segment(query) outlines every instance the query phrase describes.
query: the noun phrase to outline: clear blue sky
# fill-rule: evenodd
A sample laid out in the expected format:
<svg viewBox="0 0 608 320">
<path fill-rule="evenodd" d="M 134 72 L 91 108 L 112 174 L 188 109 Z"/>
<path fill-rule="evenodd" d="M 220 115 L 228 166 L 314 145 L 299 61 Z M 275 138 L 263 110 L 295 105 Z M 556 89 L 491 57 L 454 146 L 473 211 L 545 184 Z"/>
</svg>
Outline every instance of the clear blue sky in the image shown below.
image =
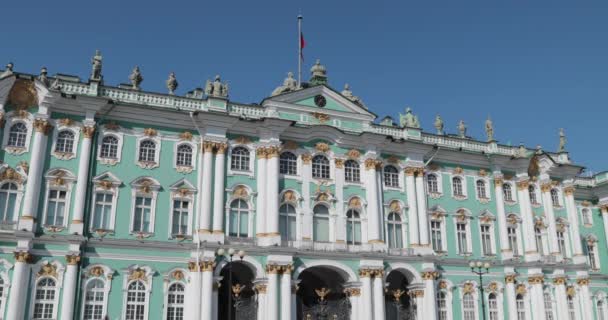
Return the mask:
<svg viewBox="0 0 608 320">
<path fill-rule="evenodd" d="M 472 136 L 483 138 L 483 122 L 489 114 L 494 121 L 497 140 L 517 144 L 524 141 L 527 146 L 541 145 L 548 150 L 555 150 L 558 143 L 558 128 L 565 127 L 568 138 L 567 148 L 573 159 L 594 171 L 608 170 L 608 153 L 605 124 L 608 117 L 608 2 L 604 1 L 397 1 L 216 1 L 165 1 L 161 3 L 125 1 L 99 1 L 93 6 L 87 1 L 14 1 L 4 4 L 0 27 L 0 63 L 14 61 L 17 71 L 36 73 L 44 64 L 52 75 L 57 72 L 78 75 L 86 79 L 90 69 L 90 59 L 96 48 L 103 52 L 105 82 L 113 85 L 127 81 L 131 69 L 138 64 L 144 77 L 143 90 L 166 91 L 164 83 L 170 71 L 175 71 L 180 85 L 177 93 L 182 94 L 219 73 L 230 83 L 232 100 L 257 103 L 280 84 L 288 71 L 297 69 L 297 40 L 296 17 L 300 9 L 304 17 L 304 33 L 308 44 L 305 50 L 305 76 L 316 57 L 328 68 L 330 85 L 340 90 L 346 81 L 378 116 L 395 115 L 406 106 L 412 106 L 427 131 L 432 131 L 435 114 L 442 114 L 448 130 L 454 132 L 459 119 L 464 119 Z"/>
</svg>

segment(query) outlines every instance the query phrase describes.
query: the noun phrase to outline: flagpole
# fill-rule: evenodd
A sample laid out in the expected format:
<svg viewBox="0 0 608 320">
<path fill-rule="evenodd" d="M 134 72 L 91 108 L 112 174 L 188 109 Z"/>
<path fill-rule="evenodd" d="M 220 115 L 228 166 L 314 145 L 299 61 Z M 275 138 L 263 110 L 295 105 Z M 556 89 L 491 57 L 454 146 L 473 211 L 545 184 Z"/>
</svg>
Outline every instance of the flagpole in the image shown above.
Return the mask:
<svg viewBox="0 0 608 320">
<path fill-rule="evenodd" d="M 301 14 L 297 16 L 298 20 L 298 49 L 299 47 L 298 54 L 298 88 L 302 87 L 301 86 L 301 75 L 302 55 L 302 33 L 301 28 L 302 20 L 303 18 Z"/>
</svg>

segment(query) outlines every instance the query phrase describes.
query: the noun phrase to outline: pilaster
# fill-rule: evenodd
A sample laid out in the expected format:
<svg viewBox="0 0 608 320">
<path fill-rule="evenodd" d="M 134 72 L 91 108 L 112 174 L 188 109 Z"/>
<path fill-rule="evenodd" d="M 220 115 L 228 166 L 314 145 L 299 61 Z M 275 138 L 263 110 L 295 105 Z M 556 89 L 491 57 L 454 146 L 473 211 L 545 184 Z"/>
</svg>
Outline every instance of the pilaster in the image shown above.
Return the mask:
<svg viewBox="0 0 608 320">
<path fill-rule="evenodd" d="M 524 248 L 526 261 L 535 261 L 540 259 L 536 246 L 533 213 L 529 196 L 529 181 L 527 175 L 517 182 L 517 189 L 522 221 Z"/>
<path fill-rule="evenodd" d="M 557 239 L 557 233 L 556 222 L 553 205 L 551 197 L 550 192 L 553 186 L 551 181 L 544 181 L 541 185 L 541 191 L 543 206 L 546 216 L 548 224 L 548 231 L 547 229 L 548 236 L 549 250 L 552 255 L 558 257 L 563 258 L 560 253 L 558 244 Z"/>
<path fill-rule="evenodd" d="M 61 315 L 61 320 L 71 320 L 74 318 L 75 302 L 76 292 L 77 288 L 79 263 L 80 261 L 80 256 L 77 254 L 72 254 L 66 256 L 67 265 L 64 277 L 62 294 Z"/>
<path fill-rule="evenodd" d="M 91 154 L 91 145 L 93 136 L 95 132 L 95 122 L 91 120 L 86 120 L 82 130 L 83 134 L 80 150 L 80 154 L 74 200 L 74 208 L 72 220 L 70 226 L 70 233 L 82 235 L 84 230 L 84 223 L 83 225 L 86 199 L 86 192 L 89 181 L 89 169 Z"/>
<path fill-rule="evenodd" d="M 418 213 L 418 209 L 416 193 L 415 182 L 415 174 L 418 168 L 412 167 L 408 167 L 404 169 L 405 177 L 406 191 L 408 206 L 408 214 L 409 240 L 410 246 L 414 247 L 418 247 L 420 243 L 419 230 Z"/>
<path fill-rule="evenodd" d="M 501 256 L 503 260 L 507 260 L 513 258 L 513 253 L 511 249 L 509 249 L 509 244 L 507 230 L 507 225 L 505 209 L 504 203 L 503 188 L 503 183 L 504 183 L 502 174 L 494 172 L 494 176 L 495 196 L 496 200 L 499 237 L 499 244 L 501 252 Z"/>
<path fill-rule="evenodd" d="M 579 217 L 574 198 L 575 187 L 571 186 L 566 186 L 563 190 L 568 218 L 570 224 L 569 228 L 573 251 L 573 262 L 579 264 L 586 263 L 586 258 L 583 253 L 582 246 L 582 241 L 579 230 Z"/>
<path fill-rule="evenodd" d="M 216 149 L 215 158 L 214 183 L 213 204 L 213 223 L 212 232 L 213 234 L 221 237 L 223 243 L 224 229 L 223 223 L 224 211 L 225 178 L 226 173 L 225 170 L 225 155 L 227 148 L 227 144 L 224 142 L 215 143 L 215 151 Z"/>
<path fill-rule="evenodd" d="M 23 251 L 16 251 L 14 254 L 15 261 L 13 269 L 13 277 L 11 283 L 11 293 L 8 297 L 6 319 L 24 319 L 27 298 L 28 286 L 31 268 L 30 265 L 33 257 L 29 252 Z"/>
</svg>

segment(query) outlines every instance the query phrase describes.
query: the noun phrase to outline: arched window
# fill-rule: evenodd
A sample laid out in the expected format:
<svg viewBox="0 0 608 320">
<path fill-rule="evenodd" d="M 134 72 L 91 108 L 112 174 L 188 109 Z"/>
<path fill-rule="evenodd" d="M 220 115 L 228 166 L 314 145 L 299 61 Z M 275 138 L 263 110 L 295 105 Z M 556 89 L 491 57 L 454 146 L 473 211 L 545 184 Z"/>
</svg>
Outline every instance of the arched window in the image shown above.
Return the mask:
<svg viewBox="0 0 608 320">
<path fill-rule="evenodd" d="M 244 147 L 236 147 L 232 150 L 231 157 L 231 169 L 238 171 L 250 171 L 250 151 Z"/>
<path fill-rule="evenodd" d="M 117 137 L 110 135 L 106 135 L 102 140 L 100 154 L 100 158 L 109 159 L 118 159 L 118 147 L 119 141 Z"/>
<path fill-rule="evenodd" d="M 316 205 L 313 210 L 313 240 L 320 242 L 329 242 L 329 211 L 327 207 L 323 205 Z"/>
<path fill-rule="evenodd" d="M 167 303 L 167 320 L 184 320 L 185 292 L 185 288 L 183 284 L 179 283 L 174 283 L 170 285 L 168 290 Z"/>
<path fill-rule="evenodd" d="M 145 140 L 140 143 L 139 154 L 139 161 L 142 162 L 155 162 L 156 156 L 156 144 L 154 141 L 150 140 Z"/>
<path fill-rule="evenodd" d="M 63 130 L 58 133 L 55 148 L 55 152 L 62 153 L 71 153 L 73 152 L 74 140 L 74 134 L 72 131 L 68 130 Z"/>
<path fill-rule="evenodd" d="M 439 193 L 438 183 L 437 176 L 433 174 L 429 174 L 428 176 L 427 174 L 427 184 L 428 192 L 431 193 Z"/>
<path fill-rule="evenodd" d="M 463 183 L 462 178 L 458 177 L 454 177 L 452 180 L 452 187 L 454 196 L 460 196 L 460 197 L 464 196 L 463 185 Z"/>
<path fill-rule="evenodd" d="M 344 173 L 345 181 L 348 182 L 359 182 L 360 180 L 360 168 L 359 163 L 353 160 L 347 160 L 344 165 Z"/>
<path fill-rule="evenodd" d="M 448 320 L 448 307 L 446 293 L 442 291 L 438 291 L 436 295 L 437 299 L 437 320 Z"/>
<path fill-rule="evenodd" d="M 526 320 L 526 316 L 525 303 L 523 295 L 519 294 L 516 297 L 516 307 L 517 319 L 520 320 Z"/>
<path fill-rule="evenodd" d="M 280 222 L 280 231 L 282 240 L 287 240 L 292 241 L 296 240 L 296 211 L 294 206 L 290 204 L 284 204 L 279 208 Z"/>
<path fill-rule="evenodd" d="M 511 185 L 507 183 L 506 183 L 504 184 L 503 185 L 503 189 L 504 201 L 514 201 L 513 198 L 513 194 Z"/>
<path fill-rule="evenodd" d="M 313 178 L 324 179 L 329 179 L 330 177 L 330 165 L 329 161 L 325 156 L 321 155 L 317 155 L 313 157 L 312 162 L 312 174 Z"/>
<path fill-rule="evenodd" d="M 553 305 L 551 295 L 549 292 L 544 292 L 543 297 L 544 301 L 544 305 L 545 315 L 546 320 L 553 320 L 555 319 L 553 311 Z"/>
<path fill-rule="evenodd" d="M 598 320 L 606 320 L 606 315 L 605 304 L 603 300 L 598 300 L 597 304 L 597 308 Z M 546 319 L 549 320 L 554 320 L 552 319 Z"/>
<path fill-rule="evenodd" d="M 8 182 L 0 186 L 0 224 L 12 224 L 15 220 L 15 213 L 16 201 L 18 190 L 17 186 L 14 183 Z"/>
<path fill-rule="evenodd" d="M 37 281 L 35 296 L 34 299 L 34 304 L 33 319 L 52 319 L 55 317 L 56 288 L 56 280 L 49 278 L 43 278 Z"/>
<path fill-rule="evenodd" d="M 402 233 L 403 227 L 401 218 L 398 212 L 389 212 L 387 219 L 387 224 L 388 242 L 389 248 L 404 248 Z"/>
<path fill-rule="evenodd" d="M 536 189 L 534 185 L 529 185 L 528 188 L 529 195 L 530 201 L 533 204 L 538 204 L 538 200 L 536 194 Z"/>
<path fill-rule="evenodd" d="M 127 291 L 127 295 L 125 313 L 125 320 L 142 320 L 146 319 L 147 299 L 148 294 L 145 286 L 143 282 L 139 280 L 131 282 L 128 286 Z"/>
<path fill-rule="evenodd" d="M 551 199 L 553 206 L 560 206 L 559 195 L 558 190 L 556 189 L 551 189 L 550 193 Z"/>
<path fill-rule="evenodd" d="M 182 144 L 177 147 L 176 164 L 176 166 L 188 167 L 192 167 L 193 151 L 191 146 L 187 144 Z"/>
<path fill-rule="evenodd" d="M 581 212 L 583 224 L 588 226 L 593 224 L 591 210 L 587 208 L 583 208 Z"/>
<path fill-rule="evenodd" d="M 484 181 L 482 180 L 477 180 L 476 183 L 477 194 L 479 199 L 487 199 L 486 185 Z"/>
<path fill-rule="evenodd" d="M 356 245 L 361 244 L 361 221 L 359 212 L 353 209 L 349 209 L 346 214 L 347 218 L 347 243 L 350 245 Z"/>
<path fill-rule="evenodd" d="M 577 319 L 577 315 L 575 303 L 574 298 L 572 295 L 568 295 L 567 298 L 567 306 L 569 315 L 569 319 L 573 319 L 571 320 Z"/>
<path fill-rule="evenodd" d="M 465 293 L 463 296 L 462 306 L 463 308 L 463 319 L 466 320 L 476 320 L 476 310 L 474 298 L 472 294 L 470 293 Z"/>
<path fill-rule="evenodd" d="M 28 130 L 25 124 L 20 122 L 18 122 L 11 126 L 7 143 L 8 146 L 21 148 L 25 147 Z"/>
<path fill-rule="evenodd" d="M 232 202 L 230 208 L 230 222 L 229 235 L 235 237 L 248 237 L 249 223 L 249 207 L 246 201 L 241 199 L 237 199 Z"/>
<path fill-rule="evenodd" d="M 488 315 L 489 320 L 498 320 L 499 318 L 499 313 L 497 297 L 495 293 L 490 293 L 488 296 Z"/>
<path fill-rule="evenodd" d="M 105 295 L 104 282 L 99 279 L 94 279 L 87 284 L 86 289 L 84 300 L 84 304 L 83 317 L 84 320 L 102 320 L 104 316 L 105 299 Z"/>
<path fill-rule="evenodd" d="M 280 172 L 281 174 L 292 175 L 297 175 L 297 156 L 295 155 L 291 152 L 283 152 L 280 156 Z"/>
<path fill-rule="evenodd" d="M 399 186 L 399 173 L 397 169 L 393 166 L 389 165 L 384 167 L 383 171 L 384 181 L 384 185 L 387 187 L 398 188 Z"/>
</svg>

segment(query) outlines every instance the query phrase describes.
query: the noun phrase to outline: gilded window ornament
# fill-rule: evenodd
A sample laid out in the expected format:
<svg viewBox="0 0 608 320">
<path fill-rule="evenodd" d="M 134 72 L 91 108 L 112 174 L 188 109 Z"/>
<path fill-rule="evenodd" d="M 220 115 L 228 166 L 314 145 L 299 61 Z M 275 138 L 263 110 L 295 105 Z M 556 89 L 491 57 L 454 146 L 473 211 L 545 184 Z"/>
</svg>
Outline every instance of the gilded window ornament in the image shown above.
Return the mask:
<svg viewBox="0 0 608 320">
<path fill-rule="evenodd" d="M 47 120 L 43 119 L 35 119 L 33 123 L 33 126 L 37 133 L 38 132 L 45 134 L 43 135 L 48 135 L 52 129 L 52 127 Z"/>
<path fill-rule="evenodd" d="M 487 290 L 490 292 L 494 293 L 498 292 L 498 289 L 499 287 L 497 282 L 491 282 L 488 286 Z"/>
<path fill-rule="evenodd" d="M 89 271 L 89 276 L 94 277 L 101 277 L 103 276 L 105 272 L 103 268 L 100 266 L 94 266 L 96 267 L 92 267 Z"/>
<path fill-rule="evenodd" d="M 28 111 L 21 109 L 14 111 L 14 116 L 17 118 L 24 119 L 29 117 L 30 115 L 30 113 Z"/>
<path fill-rule="evenodd" d="M 567 296 L 572 297 L 576 296 L 576 288 L 573 286 L 568 286 L 566 290 L 566 292 Z"/>
<path fill-rule="evenodd" d="M 292 203 L 297 201 L 297 197 L 295 192 L 291 190 L 287 190 L 289 191 L 284 192 L 283 197 L 283 202 L 292 202 Z"/>
<path fill-rule="evenodd" d="M 132 270 L 128 277 L 128 279 L 129 281 L 140 280 L 147 282 L 146 273 L 145 269 L 137 268 L 133 270 Z"/>
<path fill-rule="evenodd" d="M 473 283 L 468 282 L 463 285 L 463 289 L 462 290 L 463 294 L 471 294 L 475 292 L 475 288 L 473 284 Z"/>
<path fill-rule="evenodd" d="M 453 169 L 453 174 L 458 175 L 459 175 L 463 174 L 464 170 L 464 169 L 458 166 Z"/>
<path fill-rule="evenodd" d="M 388 163 L 396 165 L 399 164 L 400 161 L 398 157 L 394 156 L 390 156 L 387 160 Z"/>
<path fill-rule="evenodd" d="M 51 263 L 47 262 L 48 263 L 43 264 L 37 274 L 37 277 L 41 277 L 48 276 L 56 278 L 58 277 L 57 271 L 57 267 Z"/>
<path fill-rule="evenodd" d="M 318 112 L 314 112 L 313 111 L 312 116 L 320 122 L 318 123 L 325 123 L 330 120 L 330 116 L 326 114 Z"/>
<path fill-rule="evenodd" d="M 354 149 L 350 149 L 346 154 L 350 159 L 357 159 L 359 158 L 361 154 L 358 150 Z"/>
<path fill-rule="evenodd" d="M 0 181 L 7 181 L 5 180 L 13 181 L 17 182 L 19 184 L 22 182 L 23 178 L 15 169 L 9 167 L 0 173 Z"/>
<path fill-rule="evenodd" d="M 335 161 L 335 166 L 337 169 L 341 169 L 344 168 L 344 161 L 345 163 L 344 159 L 337 158 L 333 161 Z"/>
<path fill-rule="evenodd" d="M 237 186 L 233 191 L 233 197 L 238 198 L 247 198 L 249 194 L 247 188 L 243 186 Z"/>
<path fill-rule="evenodd" d="M 179 281 L 183 280 L 185 276 L 184 277 L 184 273 L 180 270 L 176 270 L 171 273 L 171 277 L 176 280 Z"/>
<path fill-rule="evenodd" d="M 283 144 L 283 149 L 288 150 L 294 150 L 298 149 L 299 146 L 298 146 L 297 142 L 293 141 L 285 141 Z"/>
<path fill-rule="evenodd" d="M 301 155 L 303 163 L 306 164 L 310 164 L 312 159 L 312 155 L 308 153 L 306 153 Z"/>
<path fill-rule="evenodd" d="M 116 131 L 121 128 L 120 127 L 116 122 L 109 122 L 104 125 L 104 127 L 108 130 Z"/>
<path fill-rule="evenodd" d="M 591 206 L 591 202 L 587 200 L 585 200 L 581 202 L 581 205 L 585 207 L 587 207 Z"/>
<path fill-rule="evenodd" d="M 319 298 L 321 302 L 325 301 L 326 297 L 331 291 L 332 290 L 324 287 L 322 287 L 322 288 L 314 290 L 317 295 Z"/>
<path fill-rule="evenodd" d="M 361 202 L 360 198 L 356 197 L 355 197 L 349 200 L 348 207 L 351 208 L 361 208 L 362 205 Z"/>
<path fill-rule="evenodd" d="M 516 288 L 516 294 L 526 295 L 527 291 L 527 289 L 525 285 L 523 284 L 518 284 Z"/>
<path fill-rule="evenodd" d="M 315 144 L 315 149 L 320 152 L 328 152 L 330 149 L 330 145 L 324 142 L 319 142 Z"/>
<path fill-rule="evenodd" d="M 484 177 L 488 175 L 486 170 L 485 169 L 481 169 L 478 171 L 478 175 L 481 177 Z"/>
<path fill-rule="evenodd" d="M 244 136 L 238 136 L 234 141 L 238 144 L 247 144 L 251 143 L 251 141 L 248 137 Z"/>
<path fill-rule="evenodd" d="M 395 200 L 390 203 L 389 208 L 390 212 L 401 212 L 401 206 L 399 202 Z"/>
<path fill-rule="evenodd" d="M 317 195 L 316 200 L 319 202 L 328 202 L 330 198 L 329 194 L 325 192 L 322 192 Z"/>
<path fill-rule="evenodd" d="M 57 123 L 63 126 L 67 126 L 68 127 L 73 125 L 74 124 L 74 120 L 70 118 L 62 118 L 57 120 Z"/>
<path fill-rule="evenodd" d="M 193 139 L 193 135 L 192 133 L 188 131 L 185 131 L 179 134 L 179 136 L 180 140 L 189 141 L 191 141 Z"/>
<path fill-rule="evenodd" d="M 158 133 L 156 129 L 150 128 L 145 128 L 143 132 L 144 134 L 145 135 L 149 137 L 153 137 L 157 135 Z"/>
<path fill-rule="evenodd" d="M 448 282 L 443 280 L 441 281 L 440 281 L 438 285 L 439 289 L 445 290 L 448 289 L 449 284 L 448 283 Z"/>
</svg>

